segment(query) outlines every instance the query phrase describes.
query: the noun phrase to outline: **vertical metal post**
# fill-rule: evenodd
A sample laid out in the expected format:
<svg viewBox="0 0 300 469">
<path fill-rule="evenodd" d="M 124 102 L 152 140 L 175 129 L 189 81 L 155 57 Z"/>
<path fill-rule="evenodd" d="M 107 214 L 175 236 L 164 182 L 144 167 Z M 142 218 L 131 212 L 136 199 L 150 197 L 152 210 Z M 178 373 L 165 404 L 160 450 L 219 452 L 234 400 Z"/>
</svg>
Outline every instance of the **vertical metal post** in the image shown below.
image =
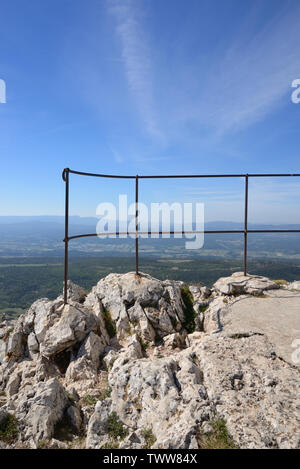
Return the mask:
<svg viewBox="0 0 300 469">
<path fill-rule="evenodd" d="M 64 304 L 67 304 L 67 298 L 68 268 L 68 245 L 69 237 L 68 239 L 69 217 L 69 168 L 65 168 L 63 174 L 63 178 L 66 184 L 65 187 L 65 236 L 64 241 L 65 245 L 64 268 Z"/>
<path fill-rule="evenodd" d="M 244 274 L 246 277 L 247 273 L 247 236 L 248 216 L 248 173 L 245 177 L 245 206 L 244 225 Z"/>
<path fill-rule="evenodd" d="M 136 231 L 135 246 L 136 266 L 136 275 L 140 274 L 139 273 L 139 257 L 138 259 L 139 254 L 138 249 L 139 249 L 138 242 L 138 234 L 137 236 L 138 230 L 138 175 L 136 175 L 135 195 L 136 212 L 135 215 L 136 227 L 135 225 Z"/>
</svg>

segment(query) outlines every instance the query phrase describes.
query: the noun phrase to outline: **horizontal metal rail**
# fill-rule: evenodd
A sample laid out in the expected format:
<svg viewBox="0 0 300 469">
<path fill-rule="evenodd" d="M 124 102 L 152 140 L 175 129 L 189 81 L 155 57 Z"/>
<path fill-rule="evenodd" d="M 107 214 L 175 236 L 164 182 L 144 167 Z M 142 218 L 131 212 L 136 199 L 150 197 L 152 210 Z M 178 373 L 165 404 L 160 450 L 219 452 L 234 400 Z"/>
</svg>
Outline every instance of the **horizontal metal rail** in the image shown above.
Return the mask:
<svg viewBox="0 0 300 469">
<path fill-rule="evenodd" d="M 276 173 L 246 174 L 197 174 L 189 175 L 191 174 L 177 175 L 138 175 L 138 179 L 149 179 L 172 178 L 228 178 L 226 177 L 233 178 L 257 177 L 299 177 L 300 173 L 284 173 L 280 174 Z M 111 178 L 128 179 L 136 179 L 137 176 L 129 175 L 110 175 L 106 174 L 94 173 L 75 171 L 68 168 L 63 169 L 63 178 L 65 182 L 64 176 L 65 170 L 72 174 L 95 177 Z"/>
<path fill-rule="evenodd" d="M 244 235 L 244 275 L 247 275 L 247 237 L 248 233 L 300 233 L 300 230 L 278 229 L 248 229 L 248 180 L 252 177 L 300 177 L 300 173 L 283 173 L 277 174 L 273 173 L 265 174 L 220 174 L 168 175 L 153 175 L 147 176 L 137 175 L 133 176 L 129 175 L 112 175 L 75 171 L 65 167 L 62 173 L 62 178 L 66 184 L 65 197 L 65 235 L 64 239 L 65 247 L 64 274 L 64 303 L 67 304 L 68 259 L 68 244 L 70 240 L 87 237 L 132 236 L 135 240 L 136 275 L 139 275 L 139 259 L 138 238 L 144 235 L 148 236 L 170 234 L 168 235 L 183 234 L 231 234 L 238 233 Z M 138 231 L 138 185 L 139 179 L 167 179 L 181 178 L 244 178 L 245 182 L 245 197 L 244 220 L 244 229 L 236 230 L 206 230 L 184 231 L 180 230 L 176 231 Z M 126 179 L 131 179 L 135 180 L 135 202 L 136 206 L 135 221 L 135 231 L 131 232 L 127 231 L 123 232 L 100 233 L 82 234 L 69 236 L 69 174 L 103 178 Z"/>
<path fill-rule="evenodd" d="M 227 234 L 239 233 L 241 234 L 245 232 L 245 230 L 203 230 L 201 231 L 197 230 L 192 231 L 154 231 L 156 232 L 149 231 L 127 232 L 118 232 L 98 233 L 100 234 L 94 233 L 89 234 L 73 235 L 68 237 L 68 241 L 69 240 L 86 237 L 99 237 L 122 236 L 138 236 L 149 235 L 147 236 L 156 235 L 162 235 L 167 234 L 171 235 L 180 234 L 218 234 L 222 233 Z M 249 230 L 248 228 L 247 232 L 250 233 L 300 233 L 300 230 Z"/>
</svg>

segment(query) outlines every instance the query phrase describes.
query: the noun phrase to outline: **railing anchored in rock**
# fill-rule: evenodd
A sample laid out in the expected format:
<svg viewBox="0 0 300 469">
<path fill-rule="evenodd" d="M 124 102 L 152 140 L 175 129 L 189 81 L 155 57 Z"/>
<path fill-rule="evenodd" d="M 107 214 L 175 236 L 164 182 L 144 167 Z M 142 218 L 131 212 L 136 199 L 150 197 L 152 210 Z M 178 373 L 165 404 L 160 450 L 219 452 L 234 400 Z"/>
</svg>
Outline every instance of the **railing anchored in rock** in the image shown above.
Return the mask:
<svg viewBox="0 0 300 469">
<path fill-rule="evenodd" d="M 65 184 L 65 236 L 63 240 L 65 244 L 64 265 L 64 303 L 67 304 L 68 259 L 68 249 L 69 241 L 79 238 L 101 236 L 101 233 L 83 234 L 69 236 L 69 194 L 70 174 L 102 178 L 127 179 L 135 180 L 135 232 L 122 232 L 118 231 L 111 233 L 103 233 L 102 236 L 122 236 L 126 235 L 135 237 L 135 254 L 136 274 L 139 275 L 139 236 L 152 234 L 159 235 L 168 234 L 172 235 L 179 234 L 198 234 L 203 233 L 205 234 L 236 233 L 244 234 L 243 264 L 244 276 L 247 272 L 247 237 L 248 233 L 300 233 L 300 230 L 275 229 L 269 230 L 262 230 L 248 229 L 248 184 L 249 178 L 274 177 L 300 177 L 300 174 L 217 174 L 169 175 L 159 175 L 147 176 L 137 175 L 133 176 L 115 175 L 100 174 L 76 171 L 66 168 L 62 171 L 62 177 Z M 179 231 L 158 231 L 154 233 L 150 231 L 147 232 L 138 230 L 139 219 L 138 207 L 139 185 L 139 180 L 146 179 L 174 179 L 177 178 L 244 178 L 245 182 L 244 211 L 244 230 L 208 230 L 187 232 Z"/>
</svg>

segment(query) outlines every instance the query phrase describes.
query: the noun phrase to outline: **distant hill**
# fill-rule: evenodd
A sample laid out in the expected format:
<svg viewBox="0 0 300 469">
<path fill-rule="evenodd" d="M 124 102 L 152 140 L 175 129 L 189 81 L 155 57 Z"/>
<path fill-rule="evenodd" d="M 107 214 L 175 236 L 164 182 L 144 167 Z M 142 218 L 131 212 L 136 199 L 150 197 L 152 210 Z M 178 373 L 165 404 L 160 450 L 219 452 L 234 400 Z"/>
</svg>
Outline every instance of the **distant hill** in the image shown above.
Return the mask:
<svg viewBox="0 0 300 469">
<path fill-rule="evenodd" d="M 55 223 L 64 224 L 64 216 L 40 215 L 38 216 L 0 216 L 0 225 L 13 224 L 28 222 L 35 223 L 33 222 L 38 222 Z M 97 219 L 96 217 L 91 217 L 69 216 L 70 223 L 84 225 L 94 224 Z"/>
<path fill-rule="evenodd" d="M 64 233 L 64 216 L 1 216 L 0 221 L 0 256 L 62 256 L 64 247 L 63 243 Z M 198 256 L 206 256 L 234 258 L 240 257 L 243 247 L 243 234 L 206 234 L 203 249 L 195 251 L 185 251 L 185 239 L 172 238 L 154 239 L 140 239 L 140 250 L 150 256 L 167 256 L 180 257 L 188 255 L 193 257 Z M 248 234 L 249 256 L 264 258 L 300 258 L 300 233 L 288 233 L 276 234 Z M 81 255 L 102 255 L 127 255 L 134 251 L 133 239 L 99 239 L 95 237 L 73 240 L 70 244 L 70 253 Z M 93 217 L 69 216 L 69 235 L 95 233 L 98 219 Z M 243 223 L 223 221 L 214 221 L 205 223 L 205 230 L 243 230 Z M 249 223 L 249 229 L 300 229 L 300 224 L 279 225 Z"/>
</svg>

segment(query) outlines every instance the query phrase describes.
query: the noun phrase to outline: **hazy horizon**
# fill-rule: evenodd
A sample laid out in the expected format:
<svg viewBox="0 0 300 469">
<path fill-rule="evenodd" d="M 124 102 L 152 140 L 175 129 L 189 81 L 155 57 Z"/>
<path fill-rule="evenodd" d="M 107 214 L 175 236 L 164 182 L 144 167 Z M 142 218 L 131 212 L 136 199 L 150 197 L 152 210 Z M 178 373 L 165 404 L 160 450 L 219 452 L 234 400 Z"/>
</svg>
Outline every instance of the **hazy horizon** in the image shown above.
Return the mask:
<svg viewBox="0 0 300 469">
<path fill-rule="evenodd" d="M 65 219 L 65 215 L 0 215 L 0 224 L 13 224 L 13 221 L 19 223 L 37 220 L 41 222 L 45 221 L 46 222 L 51 221 L 55 223 L 55 221 L 59 221 L 63 224 Z M 86 217 L 78 215 L 69 215 L 69 220 L 72 225 L 72 221 L 77 221 L 90 222 L 90 223 L 99 221 L 99 217 L 94 216 L 88 216 Z M 267 225 L 286 226 L 284 225 L 300 226 L 300 223 L 293 223 L 259 222 L 252 221 L 247 223 L 250 225 Z M 215 219 L 211 220 L 204 220 L 204 225 L 205 223 L 226 224 L 244 224 L 243 220 L 238 221 L 230 220 L 220 220 Z M 118 223 L 118 218 L 116 220 Z"/>
</svg>

